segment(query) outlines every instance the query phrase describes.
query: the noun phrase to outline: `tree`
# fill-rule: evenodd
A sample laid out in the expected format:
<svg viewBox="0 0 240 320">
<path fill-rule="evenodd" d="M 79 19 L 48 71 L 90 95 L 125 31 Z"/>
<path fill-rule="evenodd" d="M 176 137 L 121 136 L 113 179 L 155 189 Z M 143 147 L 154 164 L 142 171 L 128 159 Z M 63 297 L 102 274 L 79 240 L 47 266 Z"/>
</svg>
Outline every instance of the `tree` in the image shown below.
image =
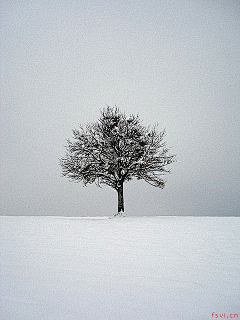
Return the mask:
<svg viewBox="0 0 240 320">
<path fill-rule="evenodd" d="M 116 107 L 108 107 L 101 112 L 101 116 L 98 122 L 90 123 L 85 126 L 80 125 L 78 130 L 73 130 L 73 141 L 67 140 L 66 155 L 60 161 L 62 168 L 62 174 L 67 177 L 72 181 L 81 182 L 85 185 L 94 183 L 98 186 L 107 185 L 116 190 L 118 194 L 118 214 L 121 215 L 124 210 L 123 184 L 135 178 L 144 180 L 148 183 L 156 187 L 163 188 L 166 182 L 161 177 L 170 171 L 165 167 L 175 161 L 175 156 L 167 154 L 169 150 L 163 140 L 165 134 L 165 130 L 158 133 L 155 126 L 152 128 L 143 126 L 138 116 L 132 115 L 128 117 Z"/>
</svg>

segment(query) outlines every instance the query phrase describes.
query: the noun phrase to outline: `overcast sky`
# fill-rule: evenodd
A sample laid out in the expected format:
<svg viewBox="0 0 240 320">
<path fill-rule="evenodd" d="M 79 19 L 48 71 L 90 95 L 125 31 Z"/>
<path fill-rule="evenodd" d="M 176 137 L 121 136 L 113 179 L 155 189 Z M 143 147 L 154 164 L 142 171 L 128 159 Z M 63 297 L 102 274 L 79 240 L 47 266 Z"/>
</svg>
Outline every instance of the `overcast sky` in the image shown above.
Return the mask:
<svg viewBox="0 0 240 320">
<path fill-rule="evenodd" d="M 240 43 L 240 0 L 205 0 L 91 1 L 83 0 L 21 1 L 1 0 L 1 47 L 2 51 L 1 100 L 1 215 L 61 215 L 78 216 L 111 215 L 117 211 L 117 193 L 109 187 L 98 188 L 94 185 L 86 187 L 69 181 L 62 177 L 58 159 L 65 154 L 64 146 L 66 139 L 71 137 L 71 130 L 81 124 L 98 120 L 101 109 L 108 105 L 116 105 L 127 114 L 138 113 L 145 125 L 159 123 L 159 129 L 166 129 L 166 141 L 173 154 L 177 154 L 178 162 L 171 165 L 172 174 L 167 177 L 165 189 L 154 188 L 143 181 L 131 181 L 125 185 L 125 210 L 128 215 L 240 215 Z"/>
</svg>

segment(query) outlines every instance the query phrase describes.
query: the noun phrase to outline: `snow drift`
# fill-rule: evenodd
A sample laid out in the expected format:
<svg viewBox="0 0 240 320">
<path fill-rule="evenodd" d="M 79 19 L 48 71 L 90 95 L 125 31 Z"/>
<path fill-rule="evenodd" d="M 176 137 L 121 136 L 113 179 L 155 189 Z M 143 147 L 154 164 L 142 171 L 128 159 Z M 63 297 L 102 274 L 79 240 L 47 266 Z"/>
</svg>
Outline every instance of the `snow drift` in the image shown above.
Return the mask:
<svg viewBox="0 0 240 320">
<path fill-rule="evenodd" d="M 107 217 L 97 218 L 29 217 L 0 217 L 0 252 L 1 256 L 0 277 L 1 320 L 40 320 L 119 320 L 212 319 L 212 312 L 227 315 L 236 314 L 240 315 L 240 256 L 239 252 L 240 234 L 240 218 L 234 217 L 223 218 L 211 217 L 140 217 L 108 219 Z"/>
</svg>

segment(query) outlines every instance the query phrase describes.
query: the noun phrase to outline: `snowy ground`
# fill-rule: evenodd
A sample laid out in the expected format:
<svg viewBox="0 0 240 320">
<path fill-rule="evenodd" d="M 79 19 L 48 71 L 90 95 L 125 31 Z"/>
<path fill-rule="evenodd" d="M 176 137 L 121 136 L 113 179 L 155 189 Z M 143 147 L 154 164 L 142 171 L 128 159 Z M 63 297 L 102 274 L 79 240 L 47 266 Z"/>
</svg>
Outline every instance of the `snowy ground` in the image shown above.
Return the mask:
<svg viewBox="0 0 240 320">
<path fill-rule="evenodd" d="M 1 320 L 119 320 L 212 319 L 212 313 L 225 314 L 225 318 L 231 314 L 238 314 L 240 319 L 240 218 L 192 217 L 160 217 L 90 218 L 36 217 L 0 217 L 0 296 Z"/>
</svg>

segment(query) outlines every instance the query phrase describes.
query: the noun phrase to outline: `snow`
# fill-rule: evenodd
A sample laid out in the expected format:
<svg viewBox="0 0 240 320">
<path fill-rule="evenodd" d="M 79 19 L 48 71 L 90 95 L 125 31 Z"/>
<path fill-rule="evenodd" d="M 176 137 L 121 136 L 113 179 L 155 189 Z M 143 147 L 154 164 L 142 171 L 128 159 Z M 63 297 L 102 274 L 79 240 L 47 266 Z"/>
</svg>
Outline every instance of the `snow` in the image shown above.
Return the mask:
<svg viewBox="0 0 240 320">
<path fill-rule="evenodd" d="M 1 320 L 40 320 L 115 320 L 212 319 L 212 313 L 226 313 L 226 317 L 233 313 L 240 315 L 240 217 L 132 217 L 108 219 L 108 217 L 81 218 L 47 217 L 0 217 L 0 315 Z"/>
</svg>

